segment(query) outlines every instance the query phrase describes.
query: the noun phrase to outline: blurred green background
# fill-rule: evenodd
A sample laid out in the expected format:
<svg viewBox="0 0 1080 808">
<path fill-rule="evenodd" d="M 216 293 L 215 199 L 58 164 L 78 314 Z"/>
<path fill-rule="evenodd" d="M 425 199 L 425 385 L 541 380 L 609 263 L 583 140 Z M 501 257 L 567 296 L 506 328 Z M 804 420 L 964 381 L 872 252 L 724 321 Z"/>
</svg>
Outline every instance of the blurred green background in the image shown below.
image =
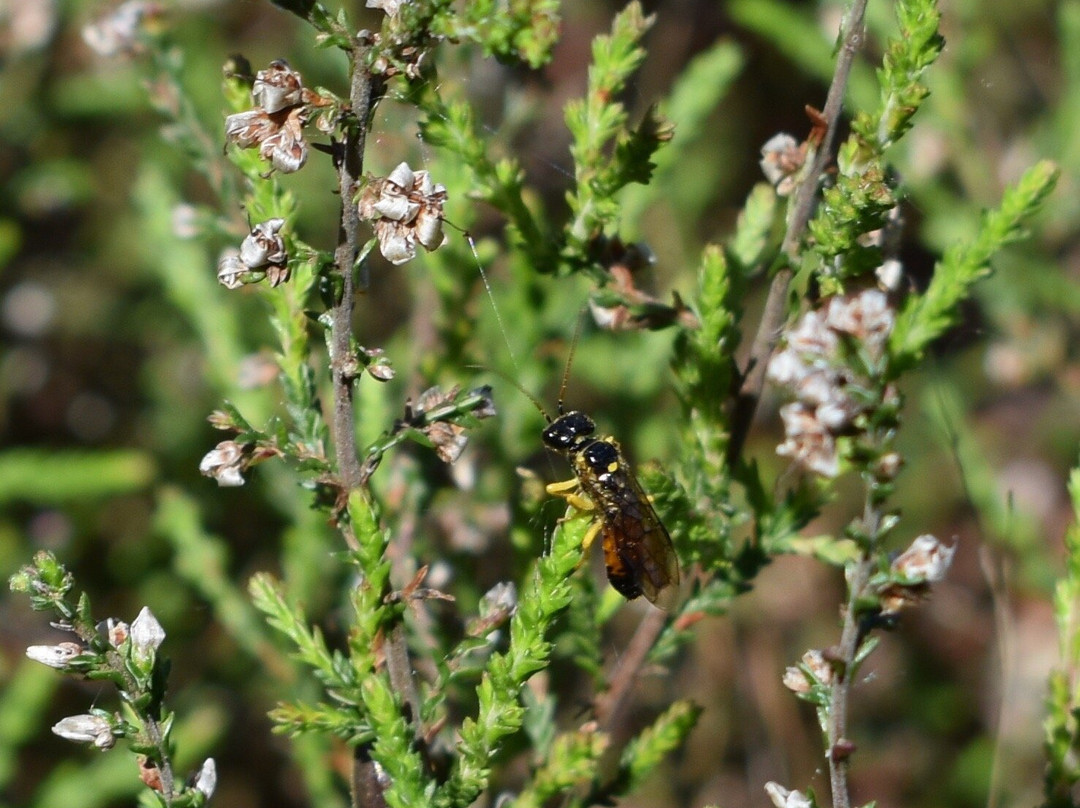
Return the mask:
<svg viewBox="0 0 1080 808">
<path fill-rule="evenodd" d="M 7 0 L 0 5 L 0 288 L 0 571 L 7 577 L 41 547 L 56 552 L 91 594 L 97 615 L 131 619 L 148 604 L 168 631 L 172 706 L 180 713 L 181 771 L 212 755 L 218 760 L 220 806 L 331 804 L 328 785 L 302 781 L 296 761 L 320 750 L 270 735 L 265 713 L 279 696 L 270 682 L 292 675 L 242 598 L 246 577 L 266 568 L 284 576 L 311 613 L 338 630 L 336 540 L 296 488 L 290 471 L 266 463 L 244 488 L 223 491 L 197 473 L 199 459 L 219 438 L 205 418 L 226 397 L 258 423 L 275 409 L 275 388 L 259 383 L 273 340 L 258 296 L 230 294 L 215 282 L 216 251 L 228 241 L 183 238 L 190 207 L 217 203 L 150 101 L 169 106 L 167 87 L 145 85 L 145 59 L 102 59 L 85 46 L 79 30 L 105 7 L 81 0 Z M 1064 484 L 1080 438 L 1079 287 L 1080 2 L 943 2 L 946 50 L 928 78 L 933 95 L 893 158 L 907 196 L 902 261 L 917 284 L 924 284 L 941 249 L 971 233 L 979 211 L 1041 156 L 1059 161 L 1064 175 L 1032 238 L 1000 257 L 956 328 L 909 387 L 899 500 L 910 537 L 927 532 L 961 543 L 950 579 L 880 644 L 853 696 L 853 799 L 909 806 L 1032 804 L 1040 792 L 1042 699 L 1057 650 L 1049 599 L 1068 513 Z M 510 328 L 515 367 L 464 239 L 451 232 L 449 257 L 424 257 L 401 269 L 378 264 L 355 317 L 360 342 L 387 349 L 399 379 L 361 399 L 361 432 L 372 438 L 428 383 L 494 384 L 501 417 L 484 425 L 454 476 L 399 533 L 413 536 L 423 562 L 444 558 L 479 590 L 521 572 L 543 536 L 507 536 L 508 502 L 526 497 L 514 467 L 554 475 L 537 439 L 541 420 L 525 398 L 476 363 L 510 374 L 551 407 L 586 285 L 543 277 L 542 341 L 514 327 L 525 293 L 503 261 L 491 265 L 492 294 Z M 777 131 L 806 135 L 805 104 L 823 104 L 840 3 L 670 0 L 644 4 L 658 19 L 646 42 L 650 54 L 627 100 L 636 117 L 665 94 L 693 57 L 723 41 L 737 73 L 701 136 L 670 169 L 671 196 L 628 219 L 626 238 L 645 240 L 656 254 L 655 288 L 690 292 L 701 245 L 725 238 L 755 181 L 759 146 Z M 801 558 L 783 558 L 766 570 L 728 618 L 698 624 L 698 639 L 666 678 L 643 681 L 642 710 L 654 711 L 672 697 L 691 697 L 706 710 L 687 748 L 628 805 L 763 805 L 766 780 L 827 793 L 827 776 L 813 715 L 780 686 L 780 675 L 805 649 L 835 643 L 842 584 L 835 571 Z M 24 659 L 26 645 L 61 640 L 24 601 L 3 596 L 0 608 L 0 795 L 18 807 L 131 805 L 140 787 L 129 755 L 91 752 L 51 736 L 48 726 L 113 695 L 95 685 L 73 683 Z M 558 215 L 571 170 L 561 104 L 583 91 L 591 38 L 606 30 L 619 3 L 565 2 L 562 40 L 552 63 L 536 74 L 460 50 L 444 54 L 440 78 L 474 103 L 496 148 L 518 155 L 538 196 Z M 284 57 L 314 84 L 345 94 L 343 57 L 314 47 L 311 31 L 283 12 L 256 0 L 177 0 L 161 20 L 184 57 L 180 75 L 204 129 L 222 145 L 221 66 L 232 53 L 243 53 L 256 68 Z M 671 460 L 675 404 L 666 367 L 669 334 L 608 335 L 586 331 L 573 364 L 567 403 L 591 410 L 637 460 Z M 414 113 L 391 96 L 376 111 L 367 169 L 383 174 L 401 160 L 456 176 L 418 136 Z M 307 169 L 282 181 L 304 201 L 295 229 L 311 244 L 332 246 L 338 205 L 329 161 L 314 154 Z M 777 401 L 769 401 L 748 450 L 779 475 Z M 490 246 L 499 234 L 499 219 L 458 196 L 447 209 Z M 880 38 L 871 37 L 850 89 L 854 103 L 872 104 Z M 378 473 L 379 490 L 392 501 L 401 467 L 439 465 L 418 449 Z M 837 531 L 859 508 L 841 496 L 808 532 Z M 635 622 L 633 606 L 616 623 L 605 652 L 615 659 Z M 891 7 L 871 0 L 871 33 L 889 30 Z M 375 28 L 380 18 L 350 2 L 349 11 Z M 334 768 L 344 772 L 348 753 L 335 749 Z"/>
</svg>

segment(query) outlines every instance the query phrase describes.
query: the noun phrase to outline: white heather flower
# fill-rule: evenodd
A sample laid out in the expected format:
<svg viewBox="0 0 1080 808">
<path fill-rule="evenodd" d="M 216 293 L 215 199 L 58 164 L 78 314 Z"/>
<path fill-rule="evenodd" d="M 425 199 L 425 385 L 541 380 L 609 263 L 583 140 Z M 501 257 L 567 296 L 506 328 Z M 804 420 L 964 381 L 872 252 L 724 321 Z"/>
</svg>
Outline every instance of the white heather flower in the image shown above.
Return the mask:
<svg viewBox="0 0 1080 808">
<path fill-rule="evenodd" d="M 82 29 L 82 36 L 87 45 L 100 56 L 107 57 L 137 53 L 140 47 L 140 38 L 146 19 L 162 14 L 162 7 L 157 3 L 140 0 L 129 0 L 94 22 L 87 25 Z"/>
<path fill-rule="evenodd" d="M 267 69 L 257 72 L 252 89 L 252 98 L 256 105 L 268 113 L 274 113 L 302 103 L 303 88 L 300 74 L 291 68 L 285 60 L 273 60 Z"/>
<path fill-rule="evenodd" d="M 795 327 L 786 333 L 786 345 L 806 360 L 829 360 L 836 356 L 839 346 L 839 341 L 835 332 L 829 328 L 821 311 L 811 310 L 804 314 Z"/>
<path fill-rule="evenodd" d="M 811 686 L 804 671 L 796 666 L 788 666 L 785 670 L 782 679 L 782 684 L 791 691 L 797 694 L 801 694 L 809 692 Z"/>
<path fill-rule="evenodd" d="M 775 782 L 770 781 L 765 784 L 765 790 L 772 801 L 775 808 L 811 808 L 812 804 L 811 800 L 805 795 L 797 790 L 790 790 L 782 786 Z"/>
<path fill-rule="evenodd" d="M 92 743 L 99 749 L 108 749 L 115 745 L 115 741 L 109 721 L 99 715 L 81 714 L 63 718 L 52 727 L 52 732 L 60 737 L 71 741 L 83 743 Z"/>
<path fill-rule="evenodd" d="M 820 650 L 816 649 L 810 649 L 804 653 L 801 659 L 802 662 L 810 672 L 817 682 L 826 686 L 831 684 L 833 679 L 833 669 L 831 665 Z"/>
<path fill-rule="evenodd" d="M 903 265 L 899 260 L 892 258 L 883 262 L 875 271 L 875 275 L 881 288 L 888 292 L 899 292 L 903 279 Z"/>
<path fill-rule="evenodd" d="M 204 762 L 192 785 L 195 789 L 203 794 L 206 800 L 210 799 L 216 789 L 217 781 L 216 761 L 212 758 L 207 758 Z"/>
<path fill-rule="evenodd" d="M 895 320 L 895 314 L 884 293 L 876 289 L 867 289 L 855 295 L 833 297 L 828 304 L 825 322 L 834 331 L 850 335 L 867 348 L 869 354 L 875 358 L 881 356 L 887 339 L 892 330 Z"/>
<path fill-rule="evenodd" d="M 409 0 L 366 0 L 365 8 L 377 8 L 383 10 L 387 16 L 398 16 L 401 6 L 407 4 Z"/>
<path fill-rule="evenodd" d="M 143 607 L 130 627 L 130 637 L 133 651 L 137 657 L 144 659 L 150 658 L 163 642 L 165 638 L 165 631 L 148 607 Z"/>
<path fill-rule="evenodd" d="M 244 485 L 244 479 L 242 473 L 248 466 L 248 454 L 246 447 L 234 441 L 229 440 L 221 442 L 212 450 L 205 455 L 200 462 L 199 469 L 202 474 L 216 479 L 220 487 L 236 487 Z"/>
<path fill-rule="evenodd" d="M 445 242 L 442 226 L 446 188 L 440 184 L 434 184 L 426 170 L 414 171 L 403 161 L 386 177 L 372 180 L 358 199 L 358 213 L 363 220 L 374 220 L 374 229 L 383 257 L 395 264 L 401 264 L 415 257 L 417 243 L 429 251 L 437 249 Z"/>
<path fill-rule="evenodd" d="M 824 477 L 835 477 L 839 471 L 839 461 L 834 435 L 817 419 L 815 410 L 800 402 L 792 402 L 780 408 L 781 417 L 784 423 L 786 440 L 776 450 L 778 455 L 791 457 L 806 468 Z"/>
<path fill-rule="evenodd" d="M 893 571 L 905 580 L 914 583 L 934 583 L 943 579 L 952 561 L 957 546 L 946 547 L 933 535 L 925 534 L 916 538 L 906 550 L 892 562 L 891 566 Z"/>
<path fill-rule="evenodd" d="M 785 348 L 773 354 L 767 369 L 767 376 L 770 381 L 782 386 L 793 387 L 813 372 L 813 366 L 805 362 L 796 351 L 789 347 Z"/>
<path fill-rule="evenodd" d="M 82 654 L 84 649 L 76 642 L 63 642 L 56 645 L 39 645 L 29 646 L 26 651 L 26 656 L 33 660 L 53 668 L 63 670 L 68 667 L 72 659 Z"/>
<path fill-rule="evenodd" d="M 800 172 L 805 161 L 806 153 L 805 148 L 791 135 L 781 132 L 769 139 L 761 149 L 762 156 L 759 164 L 767 180 L 776 190 L 777 196 L 788 196 L 794 189 Z"/>
</svg>

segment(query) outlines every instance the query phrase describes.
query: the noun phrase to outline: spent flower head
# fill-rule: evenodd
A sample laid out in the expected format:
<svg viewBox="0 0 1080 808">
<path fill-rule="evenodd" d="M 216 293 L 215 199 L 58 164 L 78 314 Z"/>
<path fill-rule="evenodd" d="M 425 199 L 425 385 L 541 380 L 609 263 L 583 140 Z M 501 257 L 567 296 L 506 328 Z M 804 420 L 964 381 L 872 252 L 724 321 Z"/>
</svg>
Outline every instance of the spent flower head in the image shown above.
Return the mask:
<svg viewBox="0 0 1080 808">
<path fill-rule="evenodd" d="M 324 103 L 324 99 L 304 88 L 300 74 L 294 70 L 283 60 L 274 60 L 267 69 L 258 72 L 252 88 L 253 109 L 227 116 L 225 123 L 226 143 L 232 143 L 243 149 L 257 147 L 261 157 L 282 173 L 296 172 L 305 164 L 308 156 L 308 147 L 303 135 L 303 127 L 307 121 L 310 105 Z"/>
<path fill-rule="evenodd" d="M 289 278 L 288 254 L 280 231 L 286 221 L 282 218 L 273 218 L 255 225 L 241 243 L 239 250 L 226 250 L 219 260 L 217 271 L 218 281 L 228 289 L 235 289 L 241 286 L 267 280 L 271 287 L 276 287 Z"/>
<path fill-rule="evenodd" d="M 443 207 L 447 195 L 444 185 L 433 183 L 428 172 L 424 170 L 414 171 L 403 161 L 386 178 L 372 178 L 358 200 L 358 213 L 362 219 L 372 221 L 381 254 L 394 265 L 401 264 L 415 257 L 417 243 L 430 251 L 437 249 L 447 241 L 442 229 Z"/>
</svg>

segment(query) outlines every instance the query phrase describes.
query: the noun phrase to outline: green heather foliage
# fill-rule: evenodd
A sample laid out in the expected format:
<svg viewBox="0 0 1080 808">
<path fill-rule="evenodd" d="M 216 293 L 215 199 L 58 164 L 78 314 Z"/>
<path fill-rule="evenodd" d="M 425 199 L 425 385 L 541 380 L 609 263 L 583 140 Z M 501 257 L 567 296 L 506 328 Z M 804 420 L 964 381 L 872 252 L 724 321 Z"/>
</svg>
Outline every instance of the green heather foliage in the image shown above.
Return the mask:
<svg viewBox="0 0 1080 808">
<path fill-rule="evenodd" d="M 18 147 L 0 165 L 0 319 L 13 340 L 1 365 L 0 556 L 16 597 L 0 605 L 7 640 L 0 670 L 0 787 L 16 805 L 316 805 L 328 808 L 757 804 L 852 806 L 852 797 L 899 805 L 1074 804 L 1080 763 L 1080 467 L 1056 496 L 1080 438 L 1076 271 L 1080 10 L 1065 1 L 1049 16 L 999 2 L 944 8 L 932 0 L 665 2 L 512 2 L 217 0 L 213 12 L 82 0 L 40 4 L 42 38 L 12 25 L 9 102 L 0 112 L 0 140 Z M 618 507 L 550 490 L 568 471 L 540 437 L 547 419 L 582 410 L 620 450 L 614 466 L 572 446 L 571 466 Z M 1028 705 L 998 703 L 1023 687 L 973 674 L 1046 657 L 1017 639 L 1036 636 L 1052 605 L 1061 660 L 1049 674 L 1041 749 Z M 607 581 L 596 557 L 662 589 L 629 603 Z M 665 529 L 679 563 L 678 593 L 664 586 Z"/>
</svg>

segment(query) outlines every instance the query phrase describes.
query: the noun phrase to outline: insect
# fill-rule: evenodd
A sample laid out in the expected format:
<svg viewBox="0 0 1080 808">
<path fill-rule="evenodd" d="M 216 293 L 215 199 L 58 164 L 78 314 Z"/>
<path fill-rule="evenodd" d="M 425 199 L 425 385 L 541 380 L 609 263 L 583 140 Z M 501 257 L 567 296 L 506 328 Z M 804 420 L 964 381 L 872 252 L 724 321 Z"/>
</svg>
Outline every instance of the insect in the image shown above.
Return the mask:
<svg viewBox="0 0 1080 808">
<path fill-rule="evenodd" d="M 559 415 L 543 430 L 542 439 L 547 446 L 567 457 L 573 467 L 575 479 L 547 485 L 548 492 L 565 498 L 573 506 L 585 511 L 598 510 L 599 517 L 589 530 L 583 542 L 586 551 L 598 534 L 602 534 L 602 545 L 608 577 L 614 589 L 631 601 L 641 595 L 659 608 L 669 610 L 675 606 L 680 578 L 678 561 L 669 535 L 613 437 L 596 435 L 596 423 L 581 411 L 564 412 L 560 400 Z"/>
</svg>

